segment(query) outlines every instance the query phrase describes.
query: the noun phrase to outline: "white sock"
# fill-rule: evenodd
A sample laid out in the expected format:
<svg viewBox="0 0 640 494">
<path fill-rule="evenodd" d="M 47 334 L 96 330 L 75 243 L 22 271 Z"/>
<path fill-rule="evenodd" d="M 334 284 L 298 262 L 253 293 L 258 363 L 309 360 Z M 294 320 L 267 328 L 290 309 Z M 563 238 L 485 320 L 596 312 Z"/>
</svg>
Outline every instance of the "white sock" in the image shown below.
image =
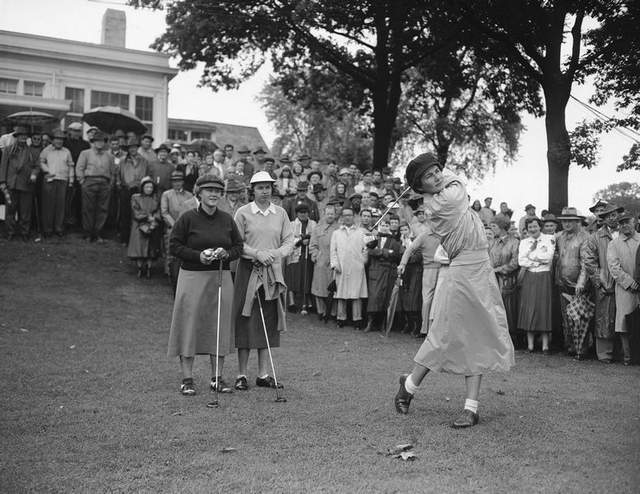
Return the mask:
<svg viewBox="0 0 640 494">
<path fill-rule="evenodd" d="M 472 411 L 473 413 L 477 413 L 479 402 L 475 400 L 467 399 L 465 401 L 464 409 Z"/>
<path fill-rule="evenodd" d="M 245 378 L 246 380 L 247 376 L 243 374 L 238 374 L 237 376 L 238 380 L 240 378 Z"/>
<path fill-rule="evenodd" d="M 263 376 L 257 376 L 261 379 L 265 379 L 269 376 L 268 373 Z"/>
<path fill-rule="evenodd" d="M 418 390 L 418 386 L 416 386 L 412 380 L 411 375 L 408 375 L 405 381 L 405 388 L 410 394 L 414 395 Z"/>
</svg>

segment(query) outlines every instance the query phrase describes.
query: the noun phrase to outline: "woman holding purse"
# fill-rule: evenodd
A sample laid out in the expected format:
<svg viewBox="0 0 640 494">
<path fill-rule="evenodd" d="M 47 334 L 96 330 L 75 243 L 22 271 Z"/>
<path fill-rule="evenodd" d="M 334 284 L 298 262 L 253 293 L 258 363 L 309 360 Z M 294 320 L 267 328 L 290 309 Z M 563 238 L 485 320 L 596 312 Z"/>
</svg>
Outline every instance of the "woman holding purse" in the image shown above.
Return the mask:
<svg viewBox="0 0 640 494">
<path fill-rule="evenodd" d="M 127 252 L 127 256 L 136 262 L 137 268 L 137 277 L 142 278 L 143 268 L 146 269 L 146 277 L 150 279 L 152 262 L 159 257 L 161 238 L 161 220 L 160 203 L 155 194 L 156 187 L 151 177 L 146 176 L 141 180 L 140 187 L 141 192 L 134 194 L 131 198 L 132 217 L 129 242 Z"/>
</svg>

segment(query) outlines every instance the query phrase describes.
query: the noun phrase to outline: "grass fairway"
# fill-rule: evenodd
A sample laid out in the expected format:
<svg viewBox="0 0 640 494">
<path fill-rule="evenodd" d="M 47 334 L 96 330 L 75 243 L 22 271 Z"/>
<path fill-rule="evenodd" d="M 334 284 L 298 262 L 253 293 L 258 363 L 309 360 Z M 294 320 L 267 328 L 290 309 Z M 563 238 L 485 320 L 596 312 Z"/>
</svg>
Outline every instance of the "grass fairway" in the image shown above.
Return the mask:
<svg viewBox="0 0 640 494">
<path fill-rule="evenodd" d="M 444 374 L 429 375 L 407 416 L 399 416 L 392 406 L 399 373 L 409 369 L 418 343 L 407 336 L 394 334 L 388 339 L 320 323 L 314 316 L 291 316 L 282 347 L 274 351 L 276 369 L 289 403 L 274 403 L 274 390 L 257 389 L 220 396 L 220 409 L 208 409 L 209 359 L 197 358 L 195 367 L 198 395 L 189 399 L 179 395 L 179 364 L 165 357 L 173 294 L 163 277 L 138 281 L 118 245 L 94 245 L 73 238 L 41 244 L 0 241 L 0 349 L 1 355 L 0 492 L 93 492 L 116 491 L 177 492 L 503 492 L 637 492 L 640 484 L 640 368 L 577 361 L 558 355 L 547 357 L 518 353 L 513 372 L 485 376 L 480 399 L 480 426 L 457 432 L 447 425 L 463 406 L 464 379 Z M 403 442 L 415 443 L 416 461 L 406 462 L 385 455 L 387 448 Z M 228 358 L 225 375 L 231 382 L 237 369 L 235 355 Z M 253 354 L 249 366 L 255 372 L 256 362 Z"/>
</svg>

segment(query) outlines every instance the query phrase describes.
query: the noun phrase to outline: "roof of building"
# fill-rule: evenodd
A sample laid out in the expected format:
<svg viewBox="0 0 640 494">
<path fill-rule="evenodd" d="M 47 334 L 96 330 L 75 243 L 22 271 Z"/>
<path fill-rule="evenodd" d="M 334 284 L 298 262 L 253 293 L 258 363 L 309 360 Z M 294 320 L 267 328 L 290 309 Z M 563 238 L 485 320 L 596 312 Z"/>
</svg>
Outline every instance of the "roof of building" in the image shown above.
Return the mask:
<svg viewBox="0 0 640 494">
<path fill-rule="evenodd" d="M 261 134 L 257 127 L 248 126 L 216 122 L 212 122 L 196 120 L 168 118 L 168 129 L 186 130 L 212 132 L 212 139 L 220 148 L 227 144 L 232 144 L 236 149 L 243 144 L 253 150 L 259 147 L 268 148 Z"/>
<path fill-rule="evenodd" d="M 0 53 L 18 54 L 46 59 L 61 60 L 125 69 L 158 73 L 166 75 L 171 79 L 178 73 L 178 69 L 169 67 L 169 56 L 162 53 L 124 48 L 95 43 L 91 43 L 10 31 L 0 30 Z"/>
</svg>

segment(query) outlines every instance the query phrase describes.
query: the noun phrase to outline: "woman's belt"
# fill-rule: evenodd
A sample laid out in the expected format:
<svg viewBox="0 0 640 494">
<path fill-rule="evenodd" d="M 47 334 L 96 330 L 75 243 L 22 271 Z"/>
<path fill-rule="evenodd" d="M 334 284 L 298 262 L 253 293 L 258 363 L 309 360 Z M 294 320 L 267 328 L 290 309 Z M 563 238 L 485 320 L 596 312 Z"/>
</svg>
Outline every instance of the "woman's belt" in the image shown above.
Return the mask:
<svg viewBox="0 0 640 494">
<path fill-rule="evenodd" d="M 455 258 L 451 260 L 450 266 L 457 266 L 475 264 L 487 261 L 489 261 L 489 257 L 488 250 L 485 248 L 481 249 L 473 250 L 464 250 L 459 253 Z"/>
</svg>

